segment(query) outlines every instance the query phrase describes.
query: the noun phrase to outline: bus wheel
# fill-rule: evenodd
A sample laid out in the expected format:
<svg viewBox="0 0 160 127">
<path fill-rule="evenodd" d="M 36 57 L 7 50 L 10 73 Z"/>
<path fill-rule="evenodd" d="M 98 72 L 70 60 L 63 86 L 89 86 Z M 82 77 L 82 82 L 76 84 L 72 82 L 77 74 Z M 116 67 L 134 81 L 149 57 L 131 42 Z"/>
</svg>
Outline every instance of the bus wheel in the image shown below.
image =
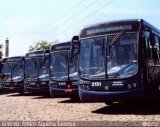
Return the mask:
<svg viewBox="0 0 160 127">
<path fill-rule="evenodd" d="M 1 91 L 3 86 L 1 82 L 0 85 L 0 91 Z"/>
<path fill-rule="evenodd" d="M 24 93 L 24 88 L 22 88 L 19 92 L 20 95 L 23 95 Z"/>
<path fill-rule="evenodd" d="M 111 106 L 109 105 L 113 105 L 113 101 L 106 101 L 105 104 Z"/>
<path fill-rule="evenodd" d="M 71 100 L 80 101 L 80 100 L 79 96 L 70 96 L 70 98 Z"/>
<path fill-rule="evenodd" d="M 18 94 L 23 95 L 24 93 L 24 91 L 22 90 L 18 92 L 20 93 Z"/>
</svg>

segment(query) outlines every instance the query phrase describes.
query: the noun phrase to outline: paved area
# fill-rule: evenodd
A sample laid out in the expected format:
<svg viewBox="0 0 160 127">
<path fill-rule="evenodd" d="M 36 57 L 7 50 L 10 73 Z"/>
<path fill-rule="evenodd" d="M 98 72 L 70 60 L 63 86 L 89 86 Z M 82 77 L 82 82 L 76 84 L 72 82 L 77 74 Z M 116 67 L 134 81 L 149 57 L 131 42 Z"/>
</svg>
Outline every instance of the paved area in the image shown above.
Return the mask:
<svg viewBox="0 0 160 127">
<path fill-rule="evenodd" d="M 82 103 L 77 100 L 72 100 L 68 98 L 53 98 L 36 95 L 35 95 L 28 93 L 22 96 L 16 93 L 11 93 L 9 94 L 1 94 L 0 97 L 0 121 L 8 121 L 6 120 L 13 121 L 160 121 L 160 104 L 158 103 L 146 104 L 148 105 L 142 104 L 129 104 L 119 103 L 115 104 L 112 106 L 108 106 L 103 103 Z"/>
</svg>

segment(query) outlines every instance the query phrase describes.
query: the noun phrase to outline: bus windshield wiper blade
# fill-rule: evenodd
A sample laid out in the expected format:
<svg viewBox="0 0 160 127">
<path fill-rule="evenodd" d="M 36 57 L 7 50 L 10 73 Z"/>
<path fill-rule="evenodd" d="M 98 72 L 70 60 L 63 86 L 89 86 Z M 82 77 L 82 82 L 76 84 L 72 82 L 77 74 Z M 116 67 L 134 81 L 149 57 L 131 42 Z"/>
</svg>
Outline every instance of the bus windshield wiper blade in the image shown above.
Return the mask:
<svg viewBox="0 0 160 127">
<path fill-rule="evenodd" d="M 104 47 L 105 47 L 104 43 L 104 39 L 100 40 L 100 41 L 96 39 L 94 38 L 96 37 L 92 37 L 92 38 L 96 43 L 102 47 L 102 57 L 104 54 Z"/>
<path fill-rule="evenodd" d="M 112 40 L 108 45 L 109 47 L 115 44 L 119 38 L 120 37 L 124 34 L 125 34 L 125 31 L 122 31 L 118 33 Z"/>
<path fill-rule="evenodd" d="M 100 40 L 97 40 L 93 35 L 91 39 L 93 39 L 98 45 L 103 46 L 103 41 L 101 45 L 101 41 L 105 40 L 104 39 Z"/>
<path fill-rule="evenodd" d="M 35 80 L 39 79 L 38 78 L 38 76 L 31 76 L 30 79 Z"/>
</svg>

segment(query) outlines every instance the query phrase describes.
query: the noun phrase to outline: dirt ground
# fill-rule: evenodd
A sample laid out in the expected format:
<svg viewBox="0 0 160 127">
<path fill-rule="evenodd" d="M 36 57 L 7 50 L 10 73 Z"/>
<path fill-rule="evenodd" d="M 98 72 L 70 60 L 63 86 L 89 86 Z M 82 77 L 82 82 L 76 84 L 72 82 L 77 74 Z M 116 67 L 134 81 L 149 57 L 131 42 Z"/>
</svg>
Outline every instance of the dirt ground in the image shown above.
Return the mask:
<svg viewBox="0 0 160 127">
<path fill-rule="evenodd" d="M 96 121 L 149 121 L 160 121 L 160 103 L 144 104 L 131 104 L 117 103 L 111 106 L 104 105 L 106 104 L 104 103 L 81 103 L 80 101 L 76 100 L 72 100 L 69 98 L 51 98 L 47 96 L 41 96 L 29 93 L 24 94 L 26 95 L 20 96 L 19 94 L 15 93 L 11 93 L 9 94 L 1 94 L 0 97 L 0 121 Z"/>
</svg>

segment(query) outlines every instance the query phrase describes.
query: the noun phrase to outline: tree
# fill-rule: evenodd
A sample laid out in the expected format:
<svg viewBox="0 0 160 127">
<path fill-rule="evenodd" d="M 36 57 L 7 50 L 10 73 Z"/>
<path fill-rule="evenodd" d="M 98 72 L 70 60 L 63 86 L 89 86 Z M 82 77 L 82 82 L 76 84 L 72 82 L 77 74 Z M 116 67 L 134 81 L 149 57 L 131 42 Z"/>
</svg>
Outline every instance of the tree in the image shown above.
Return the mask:
<svg viewBox="0 0 160 127">
<path fill-rule="evenodd" d="M 54 42 L 49 42 L 45 41 L 41 40 L 43 41 L 34 42 L 34 45 L 30 45 L 29 50 L 29 52 L 37 50 L 42 50 L 49 49 L 53 43 L 55 43 L 60 42 L 58 40 L 52 41 Z"/>
<path fill-rule="evenodd" d="M 0 45 L 0 58 L 1 60 L 3 55 L 2 48 L 3 50 L 3 45 L 1 43 Z"/>
</svg>

